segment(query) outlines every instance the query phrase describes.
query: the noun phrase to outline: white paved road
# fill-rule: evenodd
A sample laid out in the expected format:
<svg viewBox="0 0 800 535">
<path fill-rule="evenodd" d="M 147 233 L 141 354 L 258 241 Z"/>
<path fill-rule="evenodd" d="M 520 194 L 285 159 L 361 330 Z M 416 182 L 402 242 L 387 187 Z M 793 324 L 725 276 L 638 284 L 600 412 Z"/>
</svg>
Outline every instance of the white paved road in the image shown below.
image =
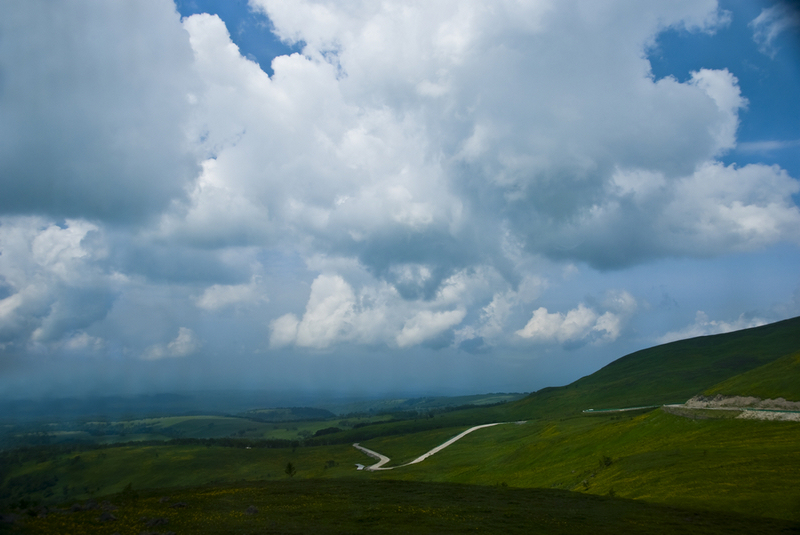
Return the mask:
<svg viewBox="0 0 800 535">
<path fill-rule="evenodd" d="M 354 443 L 353 446 L 367 455 L 374 458 L 380 462 L 364 468 L 361 464 L 356 466 L 362 467 L 367 470 L 373 470 L 392 469 L 390 468 L 382 468 L 383 465 L 389 463 L 391 459 L 371 450 L 366 448 L 359 445 L 359 443 Z"/>
<path fill-rule="evenodd" d="M 369 456 L 378 460 L 378 463 L 365 467 L 359 466 L 358 470 L 363 469 L 371 471 L 384 470 L 390 470 L 418 463 L 423 461 L 434 454 L 451 445 L 468 434 L 479 429 L 505 424 L 511 422 L 497 422 L 475 426 L 461 433 L 406 464 L 390 467 L 383 466 L 390 462 L 390 458 L 362 446 L 358 443 L 354 443 L 353 446 Z M 526 422 L 522 421 L 514 423 L 521 424 Z"/>
</svg>

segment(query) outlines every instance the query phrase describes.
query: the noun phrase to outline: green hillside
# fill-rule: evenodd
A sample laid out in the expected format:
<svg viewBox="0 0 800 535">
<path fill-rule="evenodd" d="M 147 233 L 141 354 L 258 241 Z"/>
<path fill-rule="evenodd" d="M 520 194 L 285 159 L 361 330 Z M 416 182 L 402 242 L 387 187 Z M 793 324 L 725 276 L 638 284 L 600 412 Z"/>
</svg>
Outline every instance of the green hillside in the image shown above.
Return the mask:
<svg viewBox="0 0 800 535">
<path fill-rule="evenodd" d="M 341 513 L 342 531 L 365 532 L 377 525 L 393 525 L 400 485 L 437 496 L 440 504 L 428 511 L 449 511 L 446 523 L 432 522 L 430 532 L 462 532 L 476 513 L 447 501 L 437 485 L 461 484 L 491 502 L 493 492 L 508 492 L 505 498 L 479 511 L 486 532 L 526 532 L 530 520 L 518 515 L 506 526 L 504 510 L 519 511 L 518 491 L 555 492 L 583 508 L 597 499 L 621 512 L 644 503 L 701 511 L 706 515 L 747 515 L 797 523 L 800 518 L 800 424 L 736 419 L 694 420 L 663 412 L 583 414 L 581 410 L 679 403 L 701 392 L 798 399 L 800 360 L 800 317 L 753 329 L 675 342 L 630 354 L 567 386 L 544 389 L 518 401 L 488 407 L 424 413 L 399 421 L 337 422 L 346 429 L 282 444 L 244 440 L 251 435 L 276 432 L 275 426 L 244 420 L 200 417 L 130 422 L 132 432 L 139 423 L 173 429 L 180 435 L 212 434 L 211 422 L 229 438 L 102 446 L 86 444 L 40 446 L 0 451 L 0 508 L 31 516 L 30 503 L 68 507 L 77 500 L 102 499 L 129 486 L 156 503 L 159 493 L 186 494 L 186 501 L 198 499 L 186 532 L 211 532 L 200 526 L 226 526 L 241 520 L 243 529 L 256 528 L 244 519 L 244 502 L 218 513 L 215 504 L 200 495 L 241 494 L 261 508 L 271 507 L 266 490 L 281 487 L 286 490 L 335 486 L 340 494 L 333 499 L 317 497 L 302 506 L 305 518 L 328 519 L 341 500 L 380 488 L 362 524 L 347 524 L 353 516 Z M 350 445 L 355 441 L 392 458 L 393 465 L 409 461 L 473 425 L 492 422 L 517 422 L 478 430 L 421 463 L 383 472 L 356 471 L 356 463 L 370 465 L 373 461 Z M 30 532 L 109 532 L 96 521 L 96 512 L 66 517 L 62 512 L 29 522 Z M 604 525 L 619 533 L 631 532 L 632 526 L 624 523 L 602 524 L 617 513 L 580 515 L 570 520 L 544 511 L 569 533 Z M 752 533 L 752 527 L 726 530 L 714 519 L 697 533 Z M 126 516 L 131 524 L 150 513 L 133 504 Z M 312 523 L 279 532 L 304 532 L 326 522 Z M 302 425 L 332 427 L 329 422 L 306 422 Z M 291 522 L 292 511 L 273 512 Z M 693 513 L 680 513 L 679 518 L 701 518 Z M 652 532 L 653 525 L 641 524 L 642 532 Z M 239 424 L 258 428 L 239 432 Z M 669 524 L 682 533 L 686 527 Z M 425 504 L 415 504 L 417 515 Z"/>
<path fill-rule="evenodd" d="M 554 488 L 592 494 L 609 495 L 677 506 L 737 512 L 798 521 L 800 517 L 800 424 L 736 419 L 724 420 L 692 420 L 656 410 L 640 416 L 577 417 L 506 425 L 476 431 L 421 463 L 386 472 L 378 472 L 374 477 L 406 480 L 536 488 Z M 423 434 L 366 441 L 363 445 L 399 461 L 406 460 L 425 452 L 434 437 Z M 414 453 L 409 446 L 417 442 Z M 366 455 L 361 462 L 370 462 Z"/>
<path fill-rule="evenodd" d="M 453 427 L 475 425 L 493 422 L 538 419 L 555 419 L 579 414 L 586 409 L 618 408 L 681 403 L 724 381 L 796 353 L 800 348 L 800 316 L 764 326 L 734 332 L 682 340 L 638 351 L 620 358 L 601 369 L 566 386 L 545 388 L 518 401 L 490 407 L 459 410 L 436 415 L 432 418 L 375 424 L 324 437 L 327 443 L 364 441 L 383 436 L 400 435 Z"/>
<path fill-rule="evenodd" d="M 508 407 L 515 418 L 549 417 L 559 414 L 580 412 L 585 409 L 617 408 L 682 402 L 724 381 L 796 353 L 800 347 L 800 316 L 764 326 L 733 332 L 678 341 L 639 351 L 620 358 L 594 373 L 563 387 L 543 389 Z"/>
<path fill-rule="evenodd" d="M 800 401 L 800 350 L 764 365 L 726 380 L 704 391 L 703 395 L 748 396 L 758 397 L 764 399 L 775 399 L 780 397 L 793 401 Z"/>
<path fill-rule="evenodd" d="M 333 479 L 346 486 L 348 481 L 408 480 L 424 483 L 455 483 L 493 487 L 554 489 L 711 511 L 732 512 L 800 522 L 800 424 L 746 420 L 692 420 L 657 411 L 637 416 L 576 417 L 505 425 L 476 431 L 419 464 L 384 472 L 355 471 L 355 463 L 370 464 L 374 461 L 348 444 L 326 446 L 268 449 L 158 443 L 60 452 L 57 447 L 6 452 L 0 462 L 8 471 L 0 491 L 0 503 L 17 504 L 21 502 L 72 505 L 76 500 L 97 499 L 121 491 L 129 484 L 136 490 L 229 484 L 258 481 L 277 483 L 292 480 L 310 480 L 320 484 Z M 397 463 L 410 460 L 460 432 L 462 427 L 372 439 L 363 445 L 391 457 Z M 297 470 L 292 477 L 284 470 L 290 461 Z"/>
</svg>

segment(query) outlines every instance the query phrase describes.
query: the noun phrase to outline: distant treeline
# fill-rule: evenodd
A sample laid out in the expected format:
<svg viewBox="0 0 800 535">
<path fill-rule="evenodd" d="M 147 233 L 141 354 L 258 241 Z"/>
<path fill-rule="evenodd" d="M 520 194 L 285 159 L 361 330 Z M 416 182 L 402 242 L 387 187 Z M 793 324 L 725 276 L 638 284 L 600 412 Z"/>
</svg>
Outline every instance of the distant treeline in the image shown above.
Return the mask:
<svg viewBox="0 0 800 535">
<path fill-rule="evenodd" d="M 317 446 L 358 442 L 381 436 L 411 433 L 460 425 L 475 425 L 494 421 L 492 417 L 485 415 L 483 409 L 508 403 L 504 401 L 489 405 L 466 405 L 418 411 L 411 410 L 390 412 L 392 419 L 375 422 L 360 422 L 353 424 L 351 430 L 331 427 L 320 430 L 312 436 L 301 440 L 277 439 L 256 439 L 232 437 L 202 438 L 175 437 L 167 440 L 149 440 L 99 444 L 79 439 L 55 442 L 56 437 L 43 432 L 29 434 L 23 439 L 15 439 L 6 435 L 0 443 L 0 466 L 6 461 L 8 454 L 29 460 L 36 459 L 43 461 L 54 455 L 76 451 L 86 451 L 108 448 L 141 446 L 196 445 L 242 448 L 295 448 L 303 446 Z M 468 411 L 454 418 L 449 415 L 457 411 Z M 103 426 L 104 431 L 113 429 L 113 425 Z M 160 429 L 159 433 L 165 433 L 165 429 Z"/>
<path fill-rule="evenodd" d="M 7 472 L 7 467 L 32 461 L 37 462 L 44 462 L 52 459 L 57 456 L 88 451 L 127 447 L 166 446 L 179 446 L 192 445 L 226 447 L 246 449 L 247 448 L 266 448 L 270 449 L 285 448 L 295 448 L 303 445 L 301 441 L 284 439 L 254 439 L 232 438 L 177 438 L 165 441 L 155 440 L 105 444 L 81 443 L 63 443 L 43 445 L 24 446 L 0 452 L 0 482 Z"/>
<path fill-rule="evenodd" d="M 278 408 L 254 409 L 236 416 L 259 422 L 268 423 L 283 423 L 296 421 L 325 420 L 336 418 L 335 414 L 325 409 L 306 407 L 282 407 Z"/>
<path fill-rule="evenodd" d="M 510 403 L 506 400 L 493 403 L 482 404 L 478 405 L 469 403 L 459 405 L 412 409 L 387 408 L 381 409 L 370 409 L 365 412 L 354 412 L 345 414 L 340 416 L 342 418 L 354 418 L 368 416 L 391 416 L 392 420 L 387 420 L 376 422 L 363 422 L 355 425 L 355 427 L 362 427 L 366 425 L 372 425 L 386 423 L 389 421 L 398 421 L 412 419 L 433 417 L 434 415 L 457 411 L 480 408 L 489 408 Z"/>
</svg>

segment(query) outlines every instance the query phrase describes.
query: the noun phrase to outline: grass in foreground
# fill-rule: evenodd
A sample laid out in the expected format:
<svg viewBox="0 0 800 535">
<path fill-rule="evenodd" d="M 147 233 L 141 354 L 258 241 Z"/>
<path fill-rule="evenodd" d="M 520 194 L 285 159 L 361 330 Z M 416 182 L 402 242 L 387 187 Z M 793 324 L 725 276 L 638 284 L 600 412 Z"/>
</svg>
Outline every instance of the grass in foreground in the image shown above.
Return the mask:
<svg viewBox="0 0 800 535">
<path fill-rule="evenodd" d="M 690 420 L 657 410 L 637 417 L 580 417 L 556 421 L 530 422 L 523 425 L 505 425 L 477 431 L 419 464 L 388 472 L 376 473 L 374 477 L 487 485 L 505 483 L 513 487 L 557 488 L 601 495 L 609 494 L 651 502 L 721 511 L 730 511 L 800 521 L 800 427 L 797 423 L 742 420 Z"/>
<path fill-rule="evenodd" d="M 182 534 L 253 533 L 509 533 L 528 533 L 569 534 L 585 532 L 596 534 L 680 533 L 707 534 L 795 533 L 800 527 L 797 523 L 726 513 L 704 512 L 656 505 L 617 498 L 585 495 L 568 491 L 371 480 L 294 480 L 192 488 L 176 488 L 107 497 L 118 508 L 107 512 L 98 508 L 74 512 L 48 511 L 45 517 L 23 515 L 13 528 L 28 534 L 77 533 L 83 534 L 138 533 L 145 531 L 171 531 Z M 100 520 L 103 513 L 114 516 L 114 520 Z"/>
</svg>

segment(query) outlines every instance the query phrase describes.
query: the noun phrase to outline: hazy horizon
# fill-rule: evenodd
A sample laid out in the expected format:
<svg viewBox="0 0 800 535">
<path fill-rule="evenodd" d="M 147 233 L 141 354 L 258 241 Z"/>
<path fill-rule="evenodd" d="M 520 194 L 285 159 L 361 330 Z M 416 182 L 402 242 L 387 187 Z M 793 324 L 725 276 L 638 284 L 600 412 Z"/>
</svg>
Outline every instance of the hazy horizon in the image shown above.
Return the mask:
<svg viewBox="0 0 800 535">
<path fill-rule="evenodd" d="M 526 392 L 569 383 L 626 354 L 672 340 L 747 328 L 800 315 L 800 17 L 795 2 L 724 0 L 625 3 L 617 0 L 410 2 L 150 0 L 102 2 L 35 0 L 5 3 L 0 20 L 0 368 L 0 399 L 120 396 L 174 392 L 233 391 L 364 397 Z"/>
</svg>

